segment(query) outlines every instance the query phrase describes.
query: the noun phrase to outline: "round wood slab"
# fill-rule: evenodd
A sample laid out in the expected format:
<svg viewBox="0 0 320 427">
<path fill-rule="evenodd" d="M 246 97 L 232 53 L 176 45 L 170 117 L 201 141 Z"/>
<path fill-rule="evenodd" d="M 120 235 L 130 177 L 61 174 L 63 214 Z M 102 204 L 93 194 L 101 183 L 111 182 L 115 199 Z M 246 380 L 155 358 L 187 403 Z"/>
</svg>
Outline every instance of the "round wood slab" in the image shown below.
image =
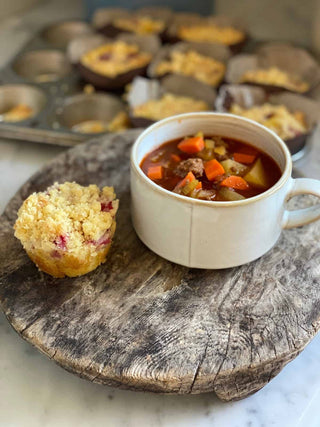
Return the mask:
<svg viewBox="0 0 320 427">
<path fill-rule="evenodd" d="M 0 301 L 8 320 L 20 335 L 67 370 L 95 382 L 131 389 L 170 393 L 197 393 L 214 391 L 223 401 L 243 398 L 264 386 L 291 360 L 296 357 L 317 332 L 320 324 L 320 288 L 319 284 L 320 222 L 298 229 L 285 231 L 275 248 L 259 260 L 238 268 L 217 271 L 189 269 L 168 262 L 154 254 L 139 241 L 132 227 L 130 217 L 129 169 L 130 146 L 140 131 L 129 131 L 121 135 L 111 135 L 79 146 L 62 154 L 31 178 L 10 202 L 1 218 L 0 229 Z M 106 263 L 88 275 L 77 278 L 56 279 L 38 271 L 23 250 L 12 229 L 19 206 L 30 193 L 44 189 L 55 181 L 75 180 L 81 184 L 114 185 L 120 201 L 115 240 Z M 304 197 L 304 204 L 312 203 L 311 197 Z"/>
</svg>

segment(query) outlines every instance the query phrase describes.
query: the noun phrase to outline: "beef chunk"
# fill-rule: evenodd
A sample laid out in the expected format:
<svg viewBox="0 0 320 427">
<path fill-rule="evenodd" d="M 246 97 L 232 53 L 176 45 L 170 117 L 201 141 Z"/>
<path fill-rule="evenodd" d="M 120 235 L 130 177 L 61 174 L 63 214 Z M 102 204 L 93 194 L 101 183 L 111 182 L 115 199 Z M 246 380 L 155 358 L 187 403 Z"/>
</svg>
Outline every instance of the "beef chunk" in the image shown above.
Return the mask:
<svg viewBox="0 0 320 427">
<path fill-rule="evenodd" d="M 217 161 L 218 160 L 220 162 L 228 159 L 228 155 L 227 154 L 223 155 L 220 155 L 215 153 L 215 157 Z"/>
<path fill-rule="evenodd" d="M 191 158 L 180 162 L 174 171 L 176 175 L 183 177 L 185 177 L 186 176 L 188 172 L 192 172 L 195 176 L 197 178 L 201 177 L 203 175 L 204 169 L 203 163 L 202 159 L 198 158 Z"/>
</svg>

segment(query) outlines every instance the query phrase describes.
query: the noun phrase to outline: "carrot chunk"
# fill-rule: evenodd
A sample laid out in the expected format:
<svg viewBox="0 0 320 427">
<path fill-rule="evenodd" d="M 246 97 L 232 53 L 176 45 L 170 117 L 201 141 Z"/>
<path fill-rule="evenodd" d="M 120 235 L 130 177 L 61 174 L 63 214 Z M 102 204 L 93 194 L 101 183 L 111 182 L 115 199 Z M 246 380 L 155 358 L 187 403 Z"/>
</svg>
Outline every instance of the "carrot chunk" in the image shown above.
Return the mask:
<svg viewBox="0 0 320 427">
<path fill-rule="evenodd" d="M 205 163 L 204 167 L 207 178 L 211 181 L 216 177 L 225 173 L 225 171 L 223 167 L 216 159 L 213 159 Z"/>
<path fill-rule="evenodd" d="M 185 186 L 186 185 L 196 179 L 193 173 L 192 172 L 188 172 L 188 174 L 177 184 L 176 188 L 180 188 Z"/>
<path fill-rule="evenodd" d="M 198 189 L 202 189 L 202 183 L 200 180 L 195 188 L 198 190 Z"/>
<path fill-rule="evenodd" d="M 186 139 L 185 139 L 178 144 L 178 148 L 183 152 L 187 153 L 188 154 L 192 154 L 197 153 L 203 150 L 205 146 L 204 140 L 203 138 L 199 136 L 200 137 L 194 137 Z"/>
<path fill-rule="evenodd" d="M 180 163 L 181 159 L 179 155 L 175 154 L 171 154 L 171 160 L 178 163 L 179 161 Z"/>
<path fill-rule="evenodd" d="M 234 153 L 233 156 L 234 160 L 237 162 L 245 164 L 250 164 L 254 161 L 256 156 L 252 154 L 238 153 Z"/>
<path fill-rule="evenodd" d="M 226 187 L 232 188 L 238 190 L 245 190 L 249 188 L 249 184 L 241 177 L 239 176 L 231 175 L 223 180 L 220 184 L 221 186 Z"/>
<path fill-rule="evenodd" d="M 156 165 L 158 166 L 150 166 L 148 169 L 147 176 L 151 179 L 153 180 L 162 179 L 163 175 L 163 169 L 161 165 Z"/>
</svg>

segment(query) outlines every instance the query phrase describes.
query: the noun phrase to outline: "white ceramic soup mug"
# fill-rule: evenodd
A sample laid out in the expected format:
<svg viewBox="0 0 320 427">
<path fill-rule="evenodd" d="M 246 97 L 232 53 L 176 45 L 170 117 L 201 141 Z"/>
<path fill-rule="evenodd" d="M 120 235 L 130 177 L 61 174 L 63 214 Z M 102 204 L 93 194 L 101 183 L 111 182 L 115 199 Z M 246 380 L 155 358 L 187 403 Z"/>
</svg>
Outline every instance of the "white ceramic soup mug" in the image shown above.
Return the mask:
<svg viewBox="0 0 320 427">
<path fill-rule="evenodd" d="M 138 138 L 133 147 L 131 157 L 131 188 L 133 225 L 139 237 L 145 245 L 161 257 L 181 265 L 196 268 L 218 269 L 238 266 L 257 259 L 271 249 L 277 241 L 283 228 L 297 227 L 316 220 L 320 217 L 320 205 L 294 211 L 285 210 L 286 201 L 293 196 L 300 194 L 312 194 L 320 197 L 320 181 L 311 179 L 291 179 L 292 163 L 290 153 L 284 142 L 274 133 L 256 122 L 229 114 L 207 113 L 189 113 L 168 118 L 158 122 L 146 129 Z M 208 136 L 218 135 L 237 139 L 248 143 L 270 155 L 280 167 L 282 174 L 278 182 L 268 190 L 254 197 L 237 201 L 207 201 L 189 198 L 166 190 L 149 179 L 140 168 L 141 162 L 146 155 L 165 142 L 197 133 L 201 131 Z"/>
</svg>

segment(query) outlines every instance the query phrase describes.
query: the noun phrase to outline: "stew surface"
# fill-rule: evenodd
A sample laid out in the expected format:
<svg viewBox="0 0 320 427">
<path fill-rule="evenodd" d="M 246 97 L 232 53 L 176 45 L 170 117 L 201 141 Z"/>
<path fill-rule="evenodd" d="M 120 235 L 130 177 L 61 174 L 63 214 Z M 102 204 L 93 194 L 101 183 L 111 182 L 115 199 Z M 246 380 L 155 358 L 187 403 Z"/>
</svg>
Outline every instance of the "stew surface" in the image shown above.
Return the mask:
<svg viewBox="0 0 320 427">
<path fill-rule="evenodd" d="M 165 143 L 144 157 L 140 165 L 144 173 L 157 184 L 166 189 L 185 196 L 203 200 L 222 201 L 232 201 L 246 199 L 257 195 L 271 188 L 281 178 L 281 171 L 276 162 L 267 154 L 244 142 L 229 138 L 217 136 L 203 136 L 201 131 L 194 136 L 176 139 Z"/>
</svg>

